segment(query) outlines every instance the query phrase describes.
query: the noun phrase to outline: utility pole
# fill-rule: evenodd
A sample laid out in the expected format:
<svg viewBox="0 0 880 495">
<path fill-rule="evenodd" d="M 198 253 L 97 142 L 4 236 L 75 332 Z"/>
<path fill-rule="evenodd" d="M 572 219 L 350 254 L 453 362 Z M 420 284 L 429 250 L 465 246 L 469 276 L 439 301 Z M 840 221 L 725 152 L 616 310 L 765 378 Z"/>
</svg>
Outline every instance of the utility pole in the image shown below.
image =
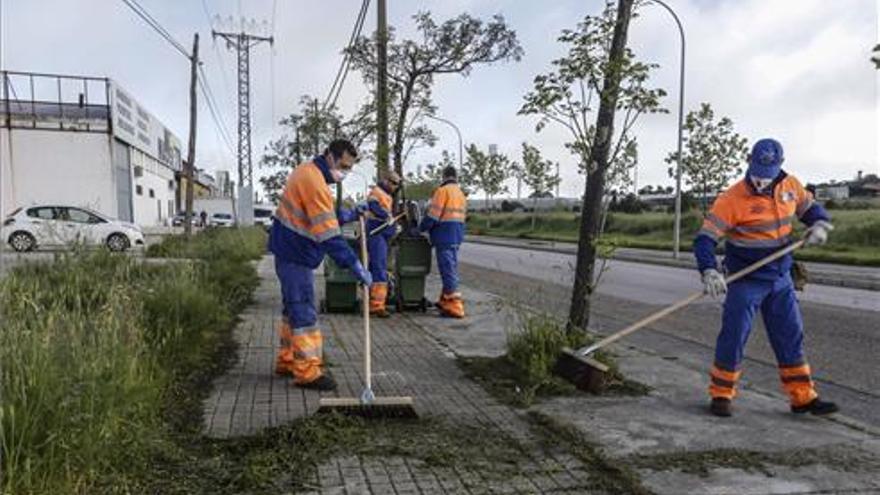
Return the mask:
<svg viewBox="0 0 880 495">
<path fill-rule="evenodd" d="M 190 236 L 192 232 L 192 228 L 194 176 L 194 168 L 197 121 L 197 103 L 196 88 L 198 75 L 197 71 L 199 64 L 199 57 L 198 53 L 199 37 L 198 33 L 194 33 L 194 37 L 192 53 L 190 56 L 191 67 L 189 125 L 189 134 L 187 158 L 185 168 L 186 183 L 185 198 L 184 231 L 186 236 Z"/>
<path fill-rule="evenodd" d="M 238 87 L 238 160 L 239 204 L 240 214 L 236 217 L 238 222 L 248 226 L 253 223 L 253 186 L 251 144 L 250 102 L 250 68 L 249 59 L 250 49 L 261 42 L 268 42 L 271 46 L 274 42 L 273 36 L 265 37 L 246 33 L 243 27 L 240 33 L 212 31 L 212 36 L 222 38 L 227 42 L 227 48 L 237 51 Z"/>
<path fill-rule="evenodd" d="M 377 37 L 377 146 L 376 152 L 377 175 L 381 175 L 389 170 L 388 123 L 387 67 L 387 46 L 388 34 L 387 21 L 386 0 L 378 0 L 377 5 L 378 20 Z"/>
</svg>

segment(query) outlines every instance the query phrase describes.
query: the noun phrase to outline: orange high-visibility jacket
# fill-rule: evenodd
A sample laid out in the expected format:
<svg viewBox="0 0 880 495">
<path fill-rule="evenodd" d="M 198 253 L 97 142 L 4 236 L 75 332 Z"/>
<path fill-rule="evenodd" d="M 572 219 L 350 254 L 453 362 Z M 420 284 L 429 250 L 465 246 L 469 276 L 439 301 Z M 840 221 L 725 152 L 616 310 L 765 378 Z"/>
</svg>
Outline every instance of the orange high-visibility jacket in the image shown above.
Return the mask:
<svg viewBox="0 0 880 495">
<path fill-rule="evenodd" d="M 435 246 L 445 246 L 462 244 L 464 238 L 467 202 L 465 196 L 456 181 L 448 180 L 435 190 L 425 216 L 422 220 L 420 230 L 430 232 L 431 243 Z"/>
<path fill-rule="evenodd" d="M 796 178 L 783 172 L 773 185 L 771 193 L 757 192 L 747 179 L 740 180 L 717 198 L 705 220 L 694 242 L 694 249 L 700 271 L 716 267 L 714 249 L 719 240 L 726 237 L 724 264 L 728 271 L 736 272 L 792 242 L 793 223 L 798 219 L 809 225 L 819 220 L 830 220 L 829 214 L 810 195 Z M 788 273 L 792 262 L 791 256 L 787 256 L 765 267 L 754 274 L 753 278 L 772 279 Z"/>
<path fill-rule="evenodd" d="M 319 156 L 312 161 L 298 166 L 289 175 L 277 208 L 270 238 L 270 249 L 277 257 L 314 268 L 319 265 L 325 254 L 329 254 L 337 264 L 344 268 L 351 266 L 357 261 L 357 257 L 342 237 L 333 199 L 328 186 L 333 180 L 325 160 Z"/>
</svg>

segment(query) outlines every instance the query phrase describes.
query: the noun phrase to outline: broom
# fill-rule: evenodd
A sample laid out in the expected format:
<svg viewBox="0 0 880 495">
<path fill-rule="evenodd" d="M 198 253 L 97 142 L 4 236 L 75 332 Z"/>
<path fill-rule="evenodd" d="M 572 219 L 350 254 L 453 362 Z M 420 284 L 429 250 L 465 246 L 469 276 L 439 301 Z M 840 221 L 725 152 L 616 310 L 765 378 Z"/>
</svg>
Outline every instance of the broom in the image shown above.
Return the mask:
<svg viewBox="0 0 880 495">
<path fill-rule="evenodd" d="M 368 289 L 365 285 L 362 289 L 362 309 L 364 321 L 364 388 L 359 398 L 320 398 L 319 403 L 318 414 L 336 412 L 346 415 L 370 418 L 416 418 L 417 414 L 415 410 L 413 398 L 409 396 L 398 396 L 376 397 L 372 389 L 371 370 L 371 342 L 369 300 Z M 360 225 L 361 256 L 363 265 L 368 267 L 367 233 L 365 221 L 362 216 L 359 221 Z"/>
<path fill-rule="evenodd" d="M 591 345 L 575 350 L 564 347 L 554 367 L 554 373 L 569 381 L 580 389 L 592 392 L 599 392 L 604 388 L 609 370 L 609 366 L 589 357 L 596 351 L 694 302 L 705 294 L 701 291 L 694 293 L 674 304 L 652 314 L 621 330 L 610 335 Z M 800 240 L 756 262 L 742 270 L 728 277 L 725 282 L 729 284 L 748 275 L 762 267 L 790 253 L 804 245 L 805 240 Z"/>
</svg>

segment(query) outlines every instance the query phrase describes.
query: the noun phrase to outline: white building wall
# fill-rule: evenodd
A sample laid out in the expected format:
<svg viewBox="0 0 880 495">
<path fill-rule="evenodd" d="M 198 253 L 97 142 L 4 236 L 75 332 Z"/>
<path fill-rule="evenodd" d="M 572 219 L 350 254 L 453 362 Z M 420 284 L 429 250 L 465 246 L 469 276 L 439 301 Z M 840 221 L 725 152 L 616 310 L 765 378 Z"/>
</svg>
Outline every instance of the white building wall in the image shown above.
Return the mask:
<svg viewBox="0 0 880 495">
<path fill-rule="evenodd" d="M 0 213 L 1 218 L 18 207 L 38 203 L 64 204 L 89 208 L 113 217 L 117 214 L 116 194 L 109 139 L 108 134 L 43 130 L 1 128 L 0 133 Z"/>
<path fill-rule="evenodd" d="M 159 162 L 154 158 L 135 148 L 128 147 L 131 157 L 132 180 L 133 184 L 132 192 L 134 216 L 134 223 L 143 226 L 154 226 L 167 224 L 167 219 L 175 215 L 175 192 L 176 184 L 173 171 Z"/>
</svg>

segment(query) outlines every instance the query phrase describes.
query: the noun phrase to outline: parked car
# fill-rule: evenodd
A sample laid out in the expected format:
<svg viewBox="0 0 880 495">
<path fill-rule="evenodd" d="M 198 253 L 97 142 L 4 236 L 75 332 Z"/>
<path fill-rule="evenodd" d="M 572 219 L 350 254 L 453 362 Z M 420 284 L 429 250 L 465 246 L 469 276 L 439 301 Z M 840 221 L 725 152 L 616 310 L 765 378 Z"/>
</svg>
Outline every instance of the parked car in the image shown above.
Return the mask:
<svg viewBox="0 0 880 495">
<path fill-rule="evenodd" d="M 31 251 L 40 247 L 59 246 L 66 246 L 78 243 L 90 245 L 103 245 L 112 251 L 124 251 L 134 247 L 144 247 L 144 235 L 140 227 L 131 223 L 119 221 L 85 208 L 66 206 L 36 205 L 17 209 L 4 220 L 0 232 L 0 238 L 15 250 L 21 252 Z"/>
<path fill-rule="evenodd" d="M 217 227 L 229 227 L 233 226 L 234 222 L 233 216 L 228 213 L 215 213 L 211 215 L 209 221 L 209 225 Z"/>
<path fill-rule="evenodd" d="M 179 227 L 184 225 L 185 219 L 185 215 L 183 212 L 179 212 L 173 216 L 171 220 L 171 225 L 175 227 Z M 191 225 L 196 226 L 200 225 L 199 215 L 193 214 L 191 218 Z"/>
<path fill-rule="evenodd" d="M 263 227 L 268 230 L 271 226 L 273 221 L 273 210 L 271 209 L 259 207 L 254 207 L 254 224 Z"/>
</svg>

